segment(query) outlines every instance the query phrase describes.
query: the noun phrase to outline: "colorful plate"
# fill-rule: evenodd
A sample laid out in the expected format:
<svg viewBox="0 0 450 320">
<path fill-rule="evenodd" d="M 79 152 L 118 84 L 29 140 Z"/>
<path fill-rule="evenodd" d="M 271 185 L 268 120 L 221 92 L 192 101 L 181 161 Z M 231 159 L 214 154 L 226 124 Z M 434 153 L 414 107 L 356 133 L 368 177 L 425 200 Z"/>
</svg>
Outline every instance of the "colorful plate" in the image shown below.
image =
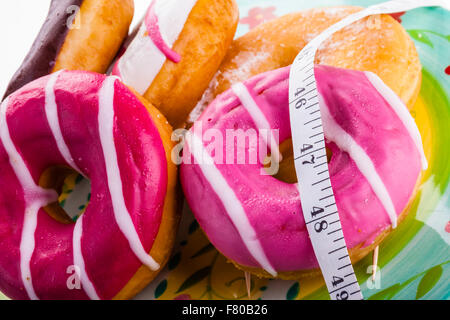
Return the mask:
<svg viewBox="0 0 450 320">
<path fill-rule="evenodd" d="M 450 12 L 440 8 L 424 8 L 396 15 L 415 42 L 423 65 L 423 82 L 420 97 L 412 111 L 423 137 L 425 149 L 430 165 L 423 178 L 422 186 L 410 209 L 409 217 L 380 245 L 379 268 L 375 282 L 370 279 L 371 257 L 367 257 L 354 266 L 365 299 L 450 299 L 450 130 L 450 55 Z M 168 265 L 155 281 L 135 298 L 139 299 L 247 299 L 244 274 L 236 269 L 210 244 L 186 206 L 176 248 Z M 312 7 L 344 5 L 366 6 L 381 2 L 370 0 L 320 0 L 311 5 L 295 0 L 238 0 L 241 14 L 238 37 L 262 22 L 287 13 Z M 329 299 L 321 277 L 306 279 L 299 281 L 264 280 L 253 277 L 252 282 L 251 299 Z M 60 199 L 63 205 L 82 210 L 88 195 L 70 198 L 75 185 L 85 185 L 78 189 L 86 189 L 86 182 L 75 177 L 66 185 Z"/>
</svg>

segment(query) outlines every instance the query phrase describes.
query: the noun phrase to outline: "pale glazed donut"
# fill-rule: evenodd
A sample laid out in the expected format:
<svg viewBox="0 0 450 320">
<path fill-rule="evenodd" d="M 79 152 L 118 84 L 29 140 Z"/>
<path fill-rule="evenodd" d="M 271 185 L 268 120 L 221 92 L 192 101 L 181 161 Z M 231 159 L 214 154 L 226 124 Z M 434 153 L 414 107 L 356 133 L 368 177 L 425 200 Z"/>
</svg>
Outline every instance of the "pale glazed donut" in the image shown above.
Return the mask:
<svg viewBox="0 0 450 320">
<path fill-rule="evenodd" d="M 233 39 L 236 30 L 238 19 L 238 7 L 234 0 L 153 0 L 139 30 L 122 57 L 118 60 L 113 69 L 113 74 L 121 77 L 124 83 L 134 88 L 163 113 L 174 127 L 179 127 L 183 126 L 188 115 L 202 95 L 221 63 Z"/>
<path fill-rule="evenodd" d="M 240 268 L 263 277 L 295 278 L 317 272 L 318 266 L 305 224 L 297 184 L 284 182 L 269 175 L 260 175 L 264 166 L 262 160 L 257 154 L 261 144 L 275 154 L 279 145 L 265 143 L 264 138 L 250 139 L 247 134 L 263 129 L 278 129 L 281 144 L 290 140 L 289 101 L 288 91 L 290 66 L 259 75 L 233 87 L 216 98 L 191 128 L 184 151 L 184 160 L 181 166 L 181 180 L 185 196 L 200 225 L 216 248 Z M 389 87 L 373 73 L 342 69 L 326 66 L 317 66 L 315 70 L 326 145 L 332 154 L 329 163 L 330 177 L 336 201 L 332 202 L 328 196 L 322 199 L 321 205 L 338 209 L 351 260 L 355 262 L 372 250 L 405 216 L 407 207 L 415 192 L 421 172 L 427 165 L 419 132 L 407 108 Z M 327 151 L 323 148 L 320 156 L 304 158 L 317 166 L 327 164 Z M 339 229 L 330 224 L 325 226 L 317 222 L 322 232 L 334 233 L 340 238 Z M 248 141 L 244 143 L 224 139 L 222 146 L 217 137 L 228 137 L 228 130 L 234 130 L 238 140 Z M 331 188 L 323 178 L 317 183 L 324 191 Z M 233 163 L 226 163 L 230 153 Z M 335 255 L 346 257 L 343 251 Z M 239 162 L 240 155 L 247 160 Z M 253 164 L 249 159 L 258 159 Z"/>
<path fill-rule="evenodd" d="M 172 147 L 171 127 L 159 112 L 114 77 L 81 71 L 60 71 L 30 83 L 11 95 L 1 104 L 0 113 L 0 244 L 0 291 L 14 299 L 129 299 L 144 288 L 157 274 L 168 260 L 174 241 L 179 215 L 176 206 L 176 166 L 169 160 Z M 91 198 L 85 212 L 73 223 L 55 201 L 67 167 L 80 173 L 91 180 Z M 82 286 L 69 286 L 76 284 L 77 279 Z M 78 272 L 78 279 L 72 278 Z"/>
<path fill-rule="evenodd" d="M 134 7 L 134 0 L 52 0 L 47 18 L 24 61 L 11 80 L 6 91 L 4 98 L 28 83 L 36 79 L 62 69 L 71 70 L 83 70 L 104 73 L 116 55 L 122 43 L 127 36 L 129 27 L 133 17 Z"/>
<path fill-rule="evenodd" d="M 193 122 L 217 95 L 230 88 L 233 83 L 244 81 L 258 74 L 290 65 L 303 47 L 311 40 L 331 25 L 337 22 L 346 16 L 361 9 L 357 7 L 333 7 L 315 9 L 289 14 L 260 25 L 234 41 L 215 77 L 211 82 L 210 86 L 189 117 L 189 122 Z M 401 25 L 390 16 L 386 15 L 376 15 L 357 22 L 337 33 L 322 45 L 316 56 L 316 63 L 349 69 L 374 72 L 402 99 L 410 109 L 415 102 L 421 86 L 421 66 L 416 49 L 413 42 Z"/>
</svg>

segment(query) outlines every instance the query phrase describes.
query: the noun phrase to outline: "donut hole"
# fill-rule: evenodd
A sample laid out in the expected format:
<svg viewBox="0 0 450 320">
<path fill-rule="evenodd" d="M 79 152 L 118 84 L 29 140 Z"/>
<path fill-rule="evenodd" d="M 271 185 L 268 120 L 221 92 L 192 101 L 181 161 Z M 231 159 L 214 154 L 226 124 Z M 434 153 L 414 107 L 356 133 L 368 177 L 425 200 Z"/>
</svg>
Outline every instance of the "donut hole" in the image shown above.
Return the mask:
<svg viewBox="0 0 450 320">
<path fill-rule="evenodd" d="M 79 216 L 84 213 L 89 203 L 91 191 L 90 181 L 74 170 L 68 167 L 62 166 L 53 166 L 44 171 L 39 180 L 39 185 L 43 188 L 56 190 L 59 196 L 58 201 L 47 205 L 44 209 L 52 218 L 64 224 L 70 224 L 75 223 Z"/>
<path fill-rule="evenodd" d="M 293 154 L 292 139 L 288 139 L 281 143 L 279 148 L 283 158 L 279 165 L 279 169 L 277 173 L 273 177 L 281 181 L 292 184 L 298 182 L 295 169 L 294 156 Z M 330 163 L 332 156 L 332 152 L 327 146 L 326 150 L 327 156 L 327 162 Z M 270 161 L 266 161 L 269 162 L 264 166 L 267 172 L 270 173 L 268 169 L 271 165 Z M 269 160 L 271 155 L 268 155 Z"/>
</svg>

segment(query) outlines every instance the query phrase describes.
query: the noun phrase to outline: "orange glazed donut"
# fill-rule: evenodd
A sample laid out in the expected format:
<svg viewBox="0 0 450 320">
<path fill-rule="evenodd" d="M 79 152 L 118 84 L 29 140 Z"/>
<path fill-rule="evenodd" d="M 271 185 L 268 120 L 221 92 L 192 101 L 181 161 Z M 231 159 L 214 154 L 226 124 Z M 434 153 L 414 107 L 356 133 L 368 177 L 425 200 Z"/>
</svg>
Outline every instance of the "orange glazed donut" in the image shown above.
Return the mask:
<svg viewBox="0 0 450 320">
<path fill-rule="evenodd" d="M 24 61 L 11 80 L 9 84 L 4 97 L 9 95 L 31 81 L 48 74 L 62 69 L 71 70 L 83 70 L 104 73 L 114 58 L 128 32 L 129 26 L 133 17 L 134 5 L 133 0 L 52 0 L 47 18 Z"/>
<path fill-rule="evenodd" d="M 233 39 L 236 30 L 238 19 L 238 8 L 235 0 L 152 0 L 150 7 L 139 30 L 123 55 L 114 66 L 113 74 L 121 77 L 124 83 L 134 88 L 163 113 L 174 127 L 179 127 L 183 126 L 188 115 L 202 95 L 221 63 Z"/>
<path fill-rule="evenodd" d="M 153 107 L 114 77 L 82 71 L 60 71 L 30 83 L 11 95 L 0 106 L 0 244 L 0 291 L 15 299 L 129 299 L 145 287 L 158 273 L 168 260 L 173 245 L 179 217 L 176 205 L 176 167 L 170 159 L 172 130 L 163 116 Z M 91 181 L 91 198 L 84 213 L 73 223 L 56 202 L 67 167 L 78 172 Z"/>
<path fill-rule="evenodd" d="M 216 96 L 230 88 L 232 84 L 246 80 L 258 74 L 291 65 L 294 59 L 305 45 L 328 27 L 349 15 L 362 9 L 357 7 L 331 7 L 308 10 L 289 14 L 260 25 L 243 36 L 233 42 L 228 53 L 206 92 L 189 117 L 189 122 L 194 121 Z M 421 85 L 421 64 L 414 44 L 407 33 L 399 23 L 389 15 L 376 15 L 359 21 L 335 34 L 321 46 L 316 56 L 316 63 L 354 70 L 370 71 L 378 75 L 403 101 L 410 109 L 415 102 L 418 96 Z"/>
</svg>

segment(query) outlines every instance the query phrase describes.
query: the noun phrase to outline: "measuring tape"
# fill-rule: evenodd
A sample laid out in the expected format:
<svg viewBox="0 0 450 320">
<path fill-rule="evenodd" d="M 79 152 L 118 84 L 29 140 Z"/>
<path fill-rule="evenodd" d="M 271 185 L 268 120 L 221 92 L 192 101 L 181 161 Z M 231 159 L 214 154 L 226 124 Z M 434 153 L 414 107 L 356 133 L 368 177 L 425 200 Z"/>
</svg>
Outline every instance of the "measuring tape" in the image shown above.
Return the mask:
<svg viewBox="0 0 450 320">
<path fill-rule="evenodd" d="M 307 229 L 329 293 L 332 300 L 361 300 L 363 297 L 351 263 L 343 233 L 329 174 L 322 120 L 320 114 L 319 95 L 314 74 L 314 66 L 315 54 L 322 43 L 336 32 L 357 21 L 374 14 L 386 14 L 402 12 L 421 7 L 436 6 L 448 7 L 444 0 L 398 0 L 383 3 L 373 6 L 349 16 L 328 28 L 306 45 L 296 58 L 291 68 L 289 86 L 289 99 L 290 119 L 295 163 L 302 208 Z"/>
</svg>

